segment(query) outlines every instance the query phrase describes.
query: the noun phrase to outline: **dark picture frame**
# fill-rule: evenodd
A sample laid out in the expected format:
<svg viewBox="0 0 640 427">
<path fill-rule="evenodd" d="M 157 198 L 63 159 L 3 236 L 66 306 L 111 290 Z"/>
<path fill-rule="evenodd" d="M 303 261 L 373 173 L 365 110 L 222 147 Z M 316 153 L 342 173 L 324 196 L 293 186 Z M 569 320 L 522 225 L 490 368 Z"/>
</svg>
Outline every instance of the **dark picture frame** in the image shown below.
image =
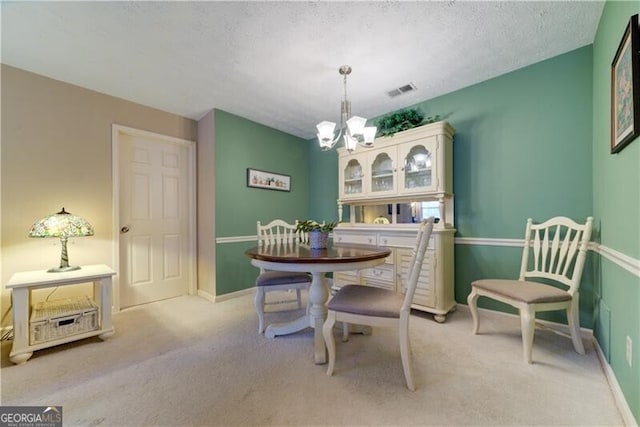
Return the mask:
<svg viewBox="0 0 640 427">
<path fill-rule="evenodd" d="M 611 154 L 617 153 L 637 137 L 640 133 L 640 30 L 638 26 L 638 14 L 631 17 L 620 42 L 611 66 Z"/>
<path fill-rule="evenodd" d="M 264 189 L 289 192 L 291 188 L 291 176 L 283 174 L 265 171 L 252 168 L 247 168 L 246 179 L 246 183 L 247 187 L 252 187 Z"/>
</svg>

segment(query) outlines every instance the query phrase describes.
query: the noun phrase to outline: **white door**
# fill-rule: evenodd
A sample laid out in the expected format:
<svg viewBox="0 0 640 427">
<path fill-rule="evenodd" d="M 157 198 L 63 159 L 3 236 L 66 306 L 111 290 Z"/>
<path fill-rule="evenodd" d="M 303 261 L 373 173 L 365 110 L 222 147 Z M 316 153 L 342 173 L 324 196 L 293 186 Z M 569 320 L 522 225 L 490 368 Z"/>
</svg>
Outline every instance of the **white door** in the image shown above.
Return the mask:
<svg viewBox="0 0 640 427">
<path fill-rule="evenodd" d="M 190 199 L 190 150 L 188 145 L 149 134 L 120 132 L 118 136 L 119 176 L 119 291 L 120 308 L 126 307 L 187 294 L 194 274 L 191 255 L 194 239 L 191 225 L 193 221 Z"/>
</svg>

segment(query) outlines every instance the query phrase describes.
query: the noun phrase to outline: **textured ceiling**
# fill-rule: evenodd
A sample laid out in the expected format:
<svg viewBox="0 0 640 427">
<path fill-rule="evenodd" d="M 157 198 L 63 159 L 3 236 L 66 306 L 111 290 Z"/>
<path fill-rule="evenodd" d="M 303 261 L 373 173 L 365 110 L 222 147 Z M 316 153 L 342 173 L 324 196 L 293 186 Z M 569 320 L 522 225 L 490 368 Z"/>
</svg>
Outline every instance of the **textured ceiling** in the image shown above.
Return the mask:
<svg viewBox="0 0 640 427">
<path fill-rule="evenodd" d="M 198 119 L 215 107 L 304 138 L 313 138 L 317 121 L 325 120 L 338 121 L 343 90 L 338 68 L 347 63 L 354 69 L 348 79 L 348 92 L 353 114 L 372 118 L 488 79 L 592 43 L 604 2 L 555 1 L 551 2 L 507 1 L 480 2 L 455 0 L 436 2 L 1 2 L 2 63 L 194 119 Z M 411 82 L 418 90 L 391 99 L 386 92 Z"/>
</svg>

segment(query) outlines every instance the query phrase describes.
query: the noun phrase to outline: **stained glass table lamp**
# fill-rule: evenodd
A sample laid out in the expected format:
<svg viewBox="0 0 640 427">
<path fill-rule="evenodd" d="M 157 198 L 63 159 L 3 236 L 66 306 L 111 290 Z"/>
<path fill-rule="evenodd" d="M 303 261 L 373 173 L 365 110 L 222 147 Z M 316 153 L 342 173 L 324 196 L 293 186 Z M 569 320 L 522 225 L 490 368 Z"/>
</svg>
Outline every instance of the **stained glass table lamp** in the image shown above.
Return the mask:
<svg viewBox="0 0 640 427">
<path fill-rule="evenodd" d="M 59 212 L 48 216 L 40 220 L 33 225 L 29 233 L 29 237 L 56 237 L 60 238 L 61 246 L 61 258 L 59 267 L 54 267 L 48 270 L 48 272 L 62 272 L 80 269 L 80 266 L 70 266 L 67 251 L 67 241 L 69 237 L 81 237 L 94 235 L 94 230 L 91 224 L 85 219 L 67 212 L 63 209 Z"/>
</svg>

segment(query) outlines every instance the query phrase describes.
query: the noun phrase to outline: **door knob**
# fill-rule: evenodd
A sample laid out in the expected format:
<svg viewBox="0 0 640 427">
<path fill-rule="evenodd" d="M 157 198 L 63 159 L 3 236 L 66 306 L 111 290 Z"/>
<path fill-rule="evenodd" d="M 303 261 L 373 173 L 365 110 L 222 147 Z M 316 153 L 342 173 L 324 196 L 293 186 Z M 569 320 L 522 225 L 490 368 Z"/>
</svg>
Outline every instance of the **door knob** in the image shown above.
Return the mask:
<svg viewBox="0 0 640 427">
<path fill-rule="evenodd" d="M 127 226 L 125 226 L 121 228 L 121 231 L 123 234 L 129 232 L 130 230 L 131 229 Z"/>
</svg>

